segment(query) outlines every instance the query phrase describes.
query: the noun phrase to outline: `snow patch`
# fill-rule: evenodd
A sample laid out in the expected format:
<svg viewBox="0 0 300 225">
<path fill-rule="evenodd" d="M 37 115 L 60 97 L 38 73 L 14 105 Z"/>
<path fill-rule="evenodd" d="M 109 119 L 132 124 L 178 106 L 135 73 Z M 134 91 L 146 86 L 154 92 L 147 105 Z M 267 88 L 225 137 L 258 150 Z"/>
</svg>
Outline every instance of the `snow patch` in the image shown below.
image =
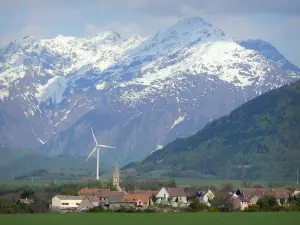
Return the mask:
<svg viewBox="0 0 300 225">
<path fill-rule="evenodd" d="M 187 114 L 183 115 L 185 116 L 180 116 L 175 120 L 173 124 L 169 130 L 172 130 L 174 127 L 183 122 Z"/>
<path fill-rule="evenodd" d="M 149 155 L 153 154 L 153 153 L 162 149 L 163 149 L 163 146 L 161 145 L 157 145 L 157 146 L 156 150 L 155 150 L 151 152 L 150 153 Z"/>
<path fill-rule="evenodd" d="M 68 79 L 62 76 L 57 76 L 48 80 L 48 82 L 44 85 L 38 85 L 37 90 L 37 92 L 35 96 L 39 101 L 44 102 L 51 98 L 54 103 L 59 104 L 63 99 L 63 95 L 65 91 L 67 88 Z"/>
<path fill-rule="evenodd" d="M 157 145 L 156 151 L 157 150 L 159 150 L 163 148 L 163 146 L 161 145 Z"/>
<path fill-rule="evenodd" d="M 7 90 L 0 90 L 0 98 L 3 102 L 4 98 L 10 97 L 9 96 L 9 91 Z"/>
<path fill-rule="evenodd" d="M 102 82 L 97 84 L 96 85 L 96 89 L 99 90 L 104 90 L 106 86 L 106 82 Z"/>
</svg>

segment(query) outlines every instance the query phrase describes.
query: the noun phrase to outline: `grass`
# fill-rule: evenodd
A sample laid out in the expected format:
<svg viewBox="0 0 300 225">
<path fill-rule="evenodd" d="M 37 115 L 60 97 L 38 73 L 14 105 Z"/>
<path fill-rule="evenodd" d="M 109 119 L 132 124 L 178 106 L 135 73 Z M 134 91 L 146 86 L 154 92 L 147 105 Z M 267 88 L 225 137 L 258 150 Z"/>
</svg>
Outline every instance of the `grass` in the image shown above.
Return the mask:
<svg viewBox="0 0 300 225">
<path fill-rule="evenodd" d="M 54 182 L 54 180 L 34 180 L 34 182 L 30 181 L 32 180 L 30 179 L 26 180 L 0 180 L 0 186 L 5 186 L 11 188 L 17 188 L 26 186 L 27 187 L 39 187 L 45 185 L 49 185 L 49 184 Z M 232 183 L 236 186 L 240 185 L 241 181 L 235 181 L 215 180 L 205 180 L 185 178 L 174 179 L 178 185 L 193 185 L 197 186 L 206 185 L 212 185 L 228 183 Z M 83 183 L 88 181 L 84 180 L 56 180 L 56 184 L 78 183 Z M 101 177 L 100 179 L 104 181 L 105 181 L 111 178 L 106 178 L 106 177 Z M 167 180 L 171 179 L 170 177 L 169 179 L 165 179 Z"/>
<path fill-rule="evenodd" d="M 217 185 L 226 184 L 231 184 L 236 188 L 240 187 L 242 182 L 241 180 L 212 180 L 206 179 L 188 178 L 175 178 L 176 184 L 178 185 L 182 185 L 201 186 Z M 251 181 L 252 183 L 252 185 L 258 184 L 262 184 L 266 186 L 266 187 L 268 186 L 268 182 L 266 181 Z"/>
<path fill-rule="evenodd" d="M 237 187 L 240 186 L 241 182 L 240 180 L 207 180 L 191 178 L 176 178 L 175 180 L 178 185 L 183 185 L 200 186 L 215 185 L 226 184 L 230 183 Z"/>
<path fill-rule="evenodd" d="M 45 180 L 34 180 L 34 182 L 33 182 L 30 180 L 0 180 L 0 186 L 5 186 L 11 188 L 28 187 L 40 187 L 45 185 L 49 185 L 52 181 L 52 183 L 55 181 Z M 57 184 L 61 184 L 72 183 L 72 181 L 66 180 L 57 180 L 56 182 Z"/>
<path fill-rule="evenodd" d="M 54 224 L 59 225 L 70 224 L 74 225 L 89 224 L 120 224 L 124 225 L 139 224 L 147 225 L 160 224 L 168 224 L 177 225 L 187 224 L 191 225 L 202 224 L 225 225 L 235 225 L 240 224 L 247 225 L 260 224 L 269 225 L 296 224 L 300 219 L 300 213 L 292 213 L 281 212 L 277 213 L 173 213 L 169 214 L 163 213 L 151 214 L 153 213 L 145 214 L 147 213 L 133 214 L 129 213 L 125 214 L 109 213 L 97 213 L 93 214 L 83 213 L 55 214 L 35 214 L 13 215 L 0 215 L 1 225 L 19 225 L 20 223 L 24 224 L 37 225 L 41 224 L 46 225 L 52 225 Z"/>
</svg>

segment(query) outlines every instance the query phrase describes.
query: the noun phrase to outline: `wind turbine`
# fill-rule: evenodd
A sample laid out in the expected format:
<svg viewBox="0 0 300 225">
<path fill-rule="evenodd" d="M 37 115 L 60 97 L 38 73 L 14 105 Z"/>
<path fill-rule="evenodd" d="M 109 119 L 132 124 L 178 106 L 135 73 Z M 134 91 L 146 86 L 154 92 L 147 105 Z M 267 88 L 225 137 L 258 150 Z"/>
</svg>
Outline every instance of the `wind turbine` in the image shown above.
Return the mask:
<svg viewBox="0 0 300 225">
<path fill-rule="evenodd" d="M 92 135 L 96 145 L 95 146 L 94 148 L 86 160 L 87 162 L 88 160 L 97 149 L 97 167 L 96 172 L 97 176 L 96 174 L 96 179 L 99 180 L 99 149 L 100 147 L 111 148 L 115 148 L 115 147 L 104 145 L 98 144 L 98 143 L 94 134 L 92 127 L 91 126 Z"/>
</svg>

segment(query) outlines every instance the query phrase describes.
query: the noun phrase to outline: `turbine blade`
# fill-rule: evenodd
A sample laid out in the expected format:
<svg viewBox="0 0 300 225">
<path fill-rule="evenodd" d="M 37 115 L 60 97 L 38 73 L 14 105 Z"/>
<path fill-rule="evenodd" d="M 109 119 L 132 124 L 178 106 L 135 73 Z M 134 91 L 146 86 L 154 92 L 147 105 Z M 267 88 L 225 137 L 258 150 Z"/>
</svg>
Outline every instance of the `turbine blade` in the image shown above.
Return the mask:
<svg viewBox="0 0 300 225">
<path fill-rule="evenodd" d="M 99 147 L 114 148 L 117 148 L 115 147 L 105 145 L 96 145 Z"/>
<path fill-rule="evenodd" d="M 86 160 L 87 162 L 88 160 L 96 150 L 97 148 L 97 146 L 95 146 L 95 147 Z"/>
<path fill-rule="evenodd" d="M 98 144 L 96 138 L 93 131 L 92 126 L 91 128 L 92 134 L 95 142 L 96 144 L 97 146 Z"/>
</svg>

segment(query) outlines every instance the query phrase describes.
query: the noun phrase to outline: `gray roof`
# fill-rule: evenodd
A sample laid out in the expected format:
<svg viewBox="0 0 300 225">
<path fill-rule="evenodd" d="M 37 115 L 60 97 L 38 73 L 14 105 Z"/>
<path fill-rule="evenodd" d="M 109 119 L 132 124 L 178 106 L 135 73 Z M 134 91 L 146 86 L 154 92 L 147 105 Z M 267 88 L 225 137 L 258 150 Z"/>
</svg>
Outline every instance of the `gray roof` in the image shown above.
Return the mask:
<svg viewBox="0 0 300 225">
<path fill-rule="evenodd" d="M 167 188 L 167 192 L 169 193 L 170 197 L 186 197 L 186 194 L 183 188 Z"/>
<path fill-rule="evenodd" d="M 113 202 L 121 202 L 123 197 L 124 196 L 118 195 L 114 196 L 108 196 L 107 198 L 110 203 Z"/>
<path fill-rule="evenodd" d="M 63 195 L 59 195 L 55 196 L 57 197 L 61 200 L 82 200 L 86 197 L 84 196 L 77 196 Z"/>
</svg>

